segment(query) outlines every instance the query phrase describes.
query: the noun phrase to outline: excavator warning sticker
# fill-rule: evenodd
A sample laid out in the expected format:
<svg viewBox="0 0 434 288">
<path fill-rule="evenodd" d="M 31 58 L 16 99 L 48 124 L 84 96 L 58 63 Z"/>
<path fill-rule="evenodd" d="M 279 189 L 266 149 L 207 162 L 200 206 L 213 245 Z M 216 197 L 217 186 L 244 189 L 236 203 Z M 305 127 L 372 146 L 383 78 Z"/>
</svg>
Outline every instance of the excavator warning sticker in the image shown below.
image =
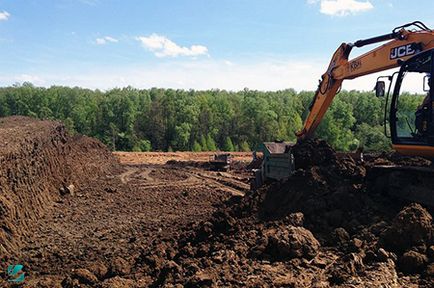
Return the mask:
<svg viewBox="0 0 434 288">
<path fill-rule="evenodd" d="M 411 43 L 409 44 L 408 44 L 392 48 L 390 52 L 390 60 L 393 60 L 398 58 L 407 56 L 415 54 L 417 51 L 412 47 L 415 47 L 415 43 Z"/>
</svg>

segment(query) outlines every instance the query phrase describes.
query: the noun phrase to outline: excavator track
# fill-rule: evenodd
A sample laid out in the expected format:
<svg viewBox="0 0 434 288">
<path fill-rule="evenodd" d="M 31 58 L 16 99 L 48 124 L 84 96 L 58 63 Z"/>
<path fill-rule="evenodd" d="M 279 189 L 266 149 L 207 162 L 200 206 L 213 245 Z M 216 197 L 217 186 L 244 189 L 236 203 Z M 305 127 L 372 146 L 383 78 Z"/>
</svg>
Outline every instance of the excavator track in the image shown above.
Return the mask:
<svg viewBox="0 0 434 288">
<path fill-rule="evenodd" d="M 369 191 L 385 194 L 393 198 L 398 198 L 407 201 L 416 202 L 429 207 L 434 207 L 434 171 L 433 167 L 404 166 L 392 165 L 376 165 L 367 170 L 366 180 Z"/>
</svg>

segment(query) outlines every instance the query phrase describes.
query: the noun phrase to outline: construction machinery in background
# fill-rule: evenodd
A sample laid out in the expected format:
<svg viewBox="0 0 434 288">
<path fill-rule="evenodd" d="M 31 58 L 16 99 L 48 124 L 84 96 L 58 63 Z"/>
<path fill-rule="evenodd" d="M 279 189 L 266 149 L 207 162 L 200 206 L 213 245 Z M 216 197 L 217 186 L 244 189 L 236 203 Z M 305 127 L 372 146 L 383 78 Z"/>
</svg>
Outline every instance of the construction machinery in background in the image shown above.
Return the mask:
<svg viewBox="0 0 434 288">
<path fill-rule="evenodd" d="M 296 133 L 297 141 L 312 138 L 316 129 L 321 122 L 336 94 L 340 91 L 343 80 L 352 79 L 390 69 L 399 67 L 399 70 L 390 75 L 378 77 L 375 87 L 376 97 L 385 97 L 384 122 L 386 136 L 391 138 L 392 148 L 397 152 L 404 155 L 434 158 L 434 78 L 430 76 L 434 74 L 434 31 L 430 29 L 419 20 L 396 28 L 390 33 L 350 43 L 342 43 L 334 54 L 326 71 L 323 75 L 309 109 L 309 113 L 304 123 L 302 130 Z M 393 175 L 392 180 L 397 178 L 415 173 L 425 179 L 434 177 L 433 169 L 425 168 L 388 166 L 376 167 L 382 170 L 385 175 Z M 414 90 L 416 84 L 426 96 L 416 111 L 406 111 L 400 101 L 402 94 L 409 96 L 406 89 Z M 273 179 L 271 175 L 280 174 L 280 168 L 274 168 L 274 159 L 264 157 L 261 173 L 256 172 L 256 176 L 264 178 L 255 181 L 261 184 L 264 180 Z M 400 193 L 403 198 L 412 199 L 434 207 L 433 192 L 422 196 L 412 195 L 411 188 L 406 193 L 401 186 Z M 389 41 L 353 59 L 349 59 L 350 53 L 356 48 L 385 41 Z M 291 156 L 286 156 L 286 165 L 290 169 L 285 177 L 288 177 L 297 166 L 297 163 L 292 164 Z M 285 144 L 285 153 L 291 154 L 290 144 Z M 267 171 L 268 167 L 276 171 Z M 389 126 L 389 131 L 385 128 Z"/>
<path fill-rule="evenodd" d="M 226 171 L 230 170 L 230 166 L 232 158 L 231 154 L 229 153 L 222 153 L 218 154 L 214 154 L 214 155 L 210 157 L 209 162 L 211 171 Z"/>
</svg>

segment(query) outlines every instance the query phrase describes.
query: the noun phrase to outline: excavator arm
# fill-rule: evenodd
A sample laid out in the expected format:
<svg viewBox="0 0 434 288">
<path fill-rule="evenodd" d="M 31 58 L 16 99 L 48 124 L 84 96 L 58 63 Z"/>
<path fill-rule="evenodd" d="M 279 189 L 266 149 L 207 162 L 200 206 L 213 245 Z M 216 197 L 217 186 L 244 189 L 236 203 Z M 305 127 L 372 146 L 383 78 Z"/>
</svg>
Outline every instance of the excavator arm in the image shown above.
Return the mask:
<svg viewBox="0 0 434 288">
<path fill-rule="evenodd" d="M 298 140 L 301 140 L 312 137 L 314 132 L 320 123 L 331 104 L 335 96 L 338 92 L 344 80 L 351 79 L 400 66 L 402 62 L 408 59 L 418 53 L 434 48 L 434 31 L 427 28 L 423 23 L 417 21 L 395 28 L 392 33 L 358 41 L 354 43 L 344 43 L 337 49 L 332 58 L 327 70 L 323 75 L 313 100 L 309 108 L 310 112 L 305 121 L 303 129 L 296 133 Z M 356 58 L 349 60 L 349 56 L 353 48 L 386 41 L 390 41 Z M 418 30 L 409 30 L 408 27 L 414 27 Z"/>
</svg>

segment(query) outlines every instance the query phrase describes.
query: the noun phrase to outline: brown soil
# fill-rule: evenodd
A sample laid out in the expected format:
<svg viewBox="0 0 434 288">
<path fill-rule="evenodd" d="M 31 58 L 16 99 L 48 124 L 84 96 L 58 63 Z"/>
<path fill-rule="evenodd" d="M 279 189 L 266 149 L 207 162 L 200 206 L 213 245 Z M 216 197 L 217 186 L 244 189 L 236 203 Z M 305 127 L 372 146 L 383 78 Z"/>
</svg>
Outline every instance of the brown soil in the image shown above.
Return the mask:
<svg viewBox="0 0 434 288">
<path fill-rule="evenodd" d="M 144 163 L 151 164 L 164 164 L 168 161 L 175 161 L 179 162 L 186 161 L 202 162 L 206 162 L 217 153 L 228 153 L 226 152 L 113 152 L 119 158 L 122 163 L 129 164 L 140 164 Z M 250 162 L 252 158 L 252 152 L 231 152 L 232 157 L 236 161 L 241 161 Z"/>
<path fill-rule="evenodd" d="M 0 287 L 7 286 L 5 270 L 9 264 L 23 264 L 26 275 L 24 287 L 58 287 L 68 274 L 91 286 L 97 285 L 92 276 L 98 276 L 98 284 L 108 287 L 126 282 L 123 278 L 134 278 L 135 272 L 133 264 L 144 248 L 160 237 L 171 237 L 190 224 L 209 217 L 216 209 L 214 205 L 221 203 L 233 195 L 242 195 L 249 187 L 249 175 L 242 172 L 226 173 L 209 171 L 183 165 L 143 164 L 142 159 L 120 163 L 100 142 L 84 136 L 69 137 L 65 132 L 64 126 L 59 122 L 39 121 L 24 117 L 12 117 L 0 119 L 1 159 L 0 178 L 1 189 L 0 198 L 0 236 L 2 266 L 0 270 Z M 160 160 L 165 163 L 172 158 L 162 159 L 161 153 L 157 153 Z M 150 162 L 155 163 L 155 157 L 149 155 Z M 100 279 L 106 280 L 102 285 Z"/>
<path fill-rule="evenodd" d="M 60 123 L 44 121 L 34 121 L 24 117 L 13 117 L 0 120 L 0 233 L 1 256 L 5 257 L 18 252 L 19 248 L 19 238 L 29 236 L 32 223 L 38 220 L 60 197 L 60 192 L 71 185 L 77 188 L 87 184 L 98 176 L 116 171 L 118 164 L 108 150 L 99 142 L 85 136 L 69 137 Z"/>
<path fill-rule="evenodd" d="M 399 164 L 408 163 L 424 167 L 431 164 L 422 159 L 385 154 L 369 158 L 367 163 L 358 163 L 349 157 L 337 157 L 335 152 L 323 141 L 309 141 L 295 146 L 296 173 L 286 182 L 270 184 L 256 191 L 249 191 L 249 174 L 246 170 L 247 158 L 235 163 L 229 172 L 210 172 L 203 154 L 158 153 L 134 154 L 118 153 L 121 164 L 99 142 L 89 138 L 67 136 L 61 123 L 35 120 L 21 117 L 0 119 L 0 173 L 0 230 L 1 258 L 4 264 L 23 264 L 26 277 L 23 287 L 408 287 L 432 287 L 434 282 L 434 232 L 431 211 L 420 205 L 394 199 L 378 190 L 377 181 L 370 181 L 376 172 L 373 163 Z M 4 271 L 0 276 L 0 287 L 8 285 Z"/>
<path fill-rule="evenodd" d="M 336 157 L 336 153 L 323 141 L 309 141 L 295 147 L 294 156 L 299 169 L 289 181 L 270 185 L 253 192 L 249 192 L 243 197 L 236 197 L 225 203 L 209 218 L 183 232 L 175 239 L 158 240 L 137 259 L 135 265 L 141 275 L 151 275 L 153 287 L 176 284 L 192 287 L 204 286 L 217 287 L 331 287 L 408 287 L 412 286 L 431 287 L 434 282 L 429 270 L 434 259 L 430 249 L 434 249 L 432 234 L 433 228 L 432 219 L 428 211 L 420 205 L 392 202 L 389 197 L 375 193 L 365 181 L 366 170 L 371 164 L 356 163 L 351 157 Z M 401 236 L 403 242 L 392 241 L 399 249 L 394 249 L 389 240 Z"/>
</svg>

